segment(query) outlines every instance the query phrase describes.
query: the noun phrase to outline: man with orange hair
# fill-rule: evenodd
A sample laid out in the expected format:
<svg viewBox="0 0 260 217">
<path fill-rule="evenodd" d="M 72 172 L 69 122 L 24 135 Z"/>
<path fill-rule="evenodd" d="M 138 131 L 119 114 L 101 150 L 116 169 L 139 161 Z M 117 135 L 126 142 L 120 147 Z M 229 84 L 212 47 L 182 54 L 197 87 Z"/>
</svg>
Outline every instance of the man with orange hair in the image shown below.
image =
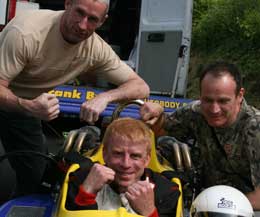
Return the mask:
<svg viewBox="0 0 260 217">
<path fill-rule="evenodd" d="M 129 118 L 121 118 L 112 122 L 106 130 L 103 140 L 103 157 L 105 165 L 95 163 L 86 173 L 86 167 L 75 172 L 71 177 L 66 205 L 68 209 L 93 209 L 110 210 L 117 209 L 122 206 L 126 208 L 128 212 L 150 217 L 163 216 L 175 216 L 176 212 L 176 207 L 179 194 L 178 186 L 167 179 L 147 168 L 151 157 L 151 147 L 152 141 L 151 130 L 142 121 Z"/>
</svg>

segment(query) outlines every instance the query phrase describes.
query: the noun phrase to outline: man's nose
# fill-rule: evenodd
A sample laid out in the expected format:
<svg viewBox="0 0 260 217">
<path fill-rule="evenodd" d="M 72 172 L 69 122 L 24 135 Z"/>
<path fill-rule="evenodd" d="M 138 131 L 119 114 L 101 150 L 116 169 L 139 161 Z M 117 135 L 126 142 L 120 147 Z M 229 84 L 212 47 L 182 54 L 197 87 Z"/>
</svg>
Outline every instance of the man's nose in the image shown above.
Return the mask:
<svg viewBox="0 0 260 217">
<path fill-rule="evenodd" d="M 79 25 L 80 29 L 85 30 L 88 28 L 88 17 L 87 16 L 83 18 L 79 23 Z"/>
<path fill-rule="evenodd" d="M 217 113 L 221 110 L 219 104 L 217 102 L 213 102 L 211 106 L 211 112 L 213 113 Z"/>
<path fill-rule="evenodd" d="M 123 157 L 122 162 L 122 166 L 126 168 L 130 167 L 131 161 L 130 157 L 126 155 L 126 156 Z"/>
</svg>

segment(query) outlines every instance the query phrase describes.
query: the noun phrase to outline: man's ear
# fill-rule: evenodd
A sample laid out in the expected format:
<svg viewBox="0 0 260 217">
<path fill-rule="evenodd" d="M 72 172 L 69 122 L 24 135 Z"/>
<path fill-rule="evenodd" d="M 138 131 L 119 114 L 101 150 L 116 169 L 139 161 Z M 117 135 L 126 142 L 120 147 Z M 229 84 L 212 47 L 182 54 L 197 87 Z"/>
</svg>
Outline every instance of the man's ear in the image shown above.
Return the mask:
<svg viewBox="0 0 260 217">
<path fill-rule="evenodd" d="M 106 159 L 107 155 L 105 148 L 103 146 L 102 154 L 104 162 L 106 163 Z"/>
<path fill-rule="evenodd" d="M 72 5 L 73 1 L 72 3 L 73 0 L 65 0 L 64 6 L 65 8 L 65 10 Z"/>
<path fill-rule="evenodd" d="M 240 98 L 240 102 L 241 104 L 245 93 L 245 89 L 243 88 L 242 87 L 239 91 L 238 96 Z"/>
<path fill-rule="evenodd" d="M 102 19 L 99 24 L 98 27 L 98 28 L 101 27 L 108 17 L 107 13 Z"/>
<path fill-rule="evenodd" d="M 148 167 L 149 164 L 151 159 L 151 152 L 147 154 L 146 158 L 145 167 Z"/>
</svg>

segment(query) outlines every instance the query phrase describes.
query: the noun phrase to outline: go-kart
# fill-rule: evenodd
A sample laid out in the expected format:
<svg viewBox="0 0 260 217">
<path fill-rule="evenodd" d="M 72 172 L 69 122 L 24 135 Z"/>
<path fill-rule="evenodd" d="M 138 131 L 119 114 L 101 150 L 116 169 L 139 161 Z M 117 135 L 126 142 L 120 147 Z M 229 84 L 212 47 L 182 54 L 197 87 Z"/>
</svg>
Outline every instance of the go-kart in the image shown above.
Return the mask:
<svg viewBox="0 0 260 217">
<path fill-rule="evenodd" d="M 71 153 L 77 153 L 77 156 L 89 158 L 94 162 L 104 163 L 102 156 L 102 143 L 96 148 L 88 150 L 84 149 L 84 141 L 90 139 L 93 134 L 93 126 L 86 127 L 70 131 L 59 154 L 59 157 L 55 159 L 58 163 L 62 163 L 64 168 L 70 166 L 66 171 L 65 175 L 60 177 L 63 180 L 61 184 L 58 180 L 52 189 L 52 191 L 45 194 L 30 195 L 14 199 L 6 203 L 0 207 L 0 217 L 67 217 L 100 216 L 104 217 L 107 216 L 111 217 L 116 216 L 140 216 L 138 215 L 128 213 L 125 208 L 122 207 L 117 210 L 110 211 L 100 210 L 70 210 L 66 209 L 65 205 L 68 187 L 69 174 L 79 168 L 78 160 L 68 160 L 64 158 Z M 170 138 L 164 138 L 174 146 L 176 163 L 179 170 L 183 170 L 184 167 L 191 168 L 190 156 L 188 147 L 183 144 L 180 145 Z M 167 171 L 174 171 L 174 170 L 167 161 L 159 161 L 156 152 L 156 141 L 153 134 L 153 140 L 151 156 L 149 167 L 155 171 L 161 173 Z M 182 184 L 180 178 L 174 177 L 170 180 L 177 183 L 181 193 L 179 197 L 177 206 L 176 217 L 184 217 L 183 204 Z M 137 100 L 121 104 L 115 109 L 112 115 L 112 121 L 120 116 L 121 111 L 130 104 L 141 105 L 142 101 Z"/>
</svg>

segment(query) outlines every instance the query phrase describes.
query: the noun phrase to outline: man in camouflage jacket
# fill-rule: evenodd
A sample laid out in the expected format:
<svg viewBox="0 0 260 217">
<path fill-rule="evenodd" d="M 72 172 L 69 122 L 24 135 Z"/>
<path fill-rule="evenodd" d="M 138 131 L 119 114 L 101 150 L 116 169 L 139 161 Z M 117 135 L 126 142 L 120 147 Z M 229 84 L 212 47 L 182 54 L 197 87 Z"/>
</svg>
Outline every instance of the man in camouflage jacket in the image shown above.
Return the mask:
<svg viewBox="0 0 260 217">
<path fill-rule="evenodd" d="M 181 108 L 174 113 L 168 114 L 163 113 L 163 108 L 154 103 L 145 103 L 141 110 L 141 115 L 144 120 L 153 127 L 154 131 L 159 135 L 167 133 L 181 141 L 192 138 L 195 140 L 200 152 L 199 159 L 202 166 L 201 183 L 203 187 L 208 187 L 213 185 L 222 184 L 233 186 L 245 193 L 255 210 L 260 210 L 260 115 L 260 111 L 247 104 L 244 98 L 244 89 L 242 86 L 241 77 L 237 68 L 232 64 L 221 62 L 217 62 L 210 65 L 203 70 L 200 80 L 200 100 Z"/>
</svg>

